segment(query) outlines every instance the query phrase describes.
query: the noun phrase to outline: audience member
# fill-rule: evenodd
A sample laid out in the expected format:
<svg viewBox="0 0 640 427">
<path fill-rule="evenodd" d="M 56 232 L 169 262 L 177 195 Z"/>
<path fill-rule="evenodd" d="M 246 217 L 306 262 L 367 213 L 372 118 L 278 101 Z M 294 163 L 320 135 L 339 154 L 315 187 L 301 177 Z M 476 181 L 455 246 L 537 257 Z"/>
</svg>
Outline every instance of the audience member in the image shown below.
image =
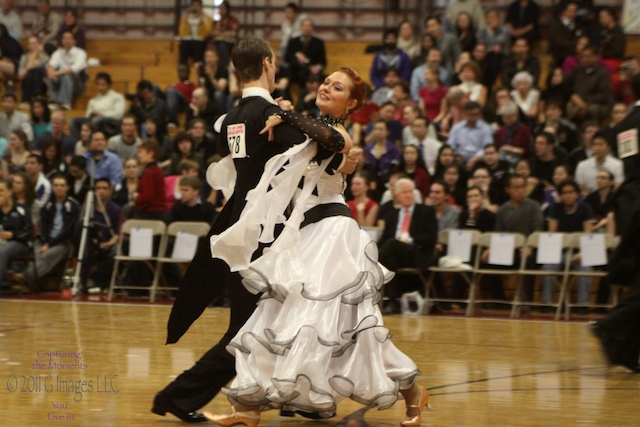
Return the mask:
<svg viewBox="0 0 640 427">
<path fill-rule="evenodd" d="M 76 118 L 71 121 L 71 131 L 73 136 L 79 138 L 80 125 L 85 122 L 90 122 L 94 129 L 103 131 L 110 136 L 118 132 L 120 128 L 120 121 L 123 117 L 125 113 L 126 105 L 124 96 L 112 89 L 112 80 L 110 74 L 103 72 L 97 73 L 94 81 L 98 92 L 94 97 L 89 100 L 84 118 Z"/>
<path fill-rule="evenodd" d="M 80 284 L 82 292 L 94 293 L 107 289 L 113 269 L 121 221 L 121 208 L 111 200 L 113 189 L 109 179 L 102 178 L 95 181 L 94 186 L 96 201 L 93 208 L 93 226 L 90 230 L 90 237 L 88 238 L 80 272 Z"/>
<path fill-rule="evenodd" d="M 74 154 L 76 141 L 69 135 L 65 133 L 66 121 L 66 114 L 62 111 L 54 111 L 51 115 L 51 131 L 43 133 L 33 141 L 33 151 L 38 152 L 42 152 L 44 143 L 48 140 L 53 139 L 60 145 L 64 157 L 69 157 Z"/>
<path fill-rule="evenodd" d="M 43 144 L 42 151 L 43 167 L 42 171 L 46 178 L 51 181 L 52 177 L 58 175 L 68 176 L 68 167 L 61 152 L 59 144 L 54 139 L 49 139 Z"/>
<path fill-rule="evenodd" d="M 108 139 L 108 150 L 117 155 L 121 162 L 124 162 L 125 160 L 136 156 L 137 146 L 141 140 L 137 137 L 135 117 L 131 114 L 127 114 L 122 118 L 121 125 L 121 133 Z"/>
<path fill-rule="evenodd" d="M 490 61 L 496 60 L 500 62 L 503 56 L 507 54 L 510 43 L 509 32 L 501 20 L 500 13 L 494 9 L 488 9 L 485 14 L 486 26 L 485 28 L 479 29 L 477 36 L 478 40 L 477 41 L 485 45 L 488 51 L 488 56 Z"/>
<path fill-rule="evenodd" d="M 482 85 L 486 87 L 489 93 L 494 86 L 496 81 L 500 75 L 502 63 L 502 54 L 494 54 L 487 50 L 487 46 L 483 43 L 477 43 L 471 53 L 471 60 L 477 64 L 479 69 L 479 80 Z"/>
<path fill-rule="evenodd" d="M 52 132 L 51 119 L 51 112 L 45 99 L 40 97 L 32 98 L 30 105 L 31 115 L 31 126 L 34 139 L 35 139 L 48 132 Z"/>
<path fill-rule="evenodd" d="M 131 205 L 134 201 L 133 197 L 137 190 L 139 179 L 139 167 L 137 158 L 132 158 L 125 161 L 122 169 L 123 171 L 123 176 L 121 181 L 114 186 L 114 190 L 113 201 L 123 209 L 122 215 L 126 218 L 130 216 L 125 211 L 125 207 L 129 206 L 128 213 L 130 214 L 132 208 Z"/>
<path fill-rule="evenodd" d="M 221 62 L 222 66 L 226 68 L 230 63 L 231 50 L 238 36 L 240 24 L 237 18 L 231 14 L 231 6 L 229 2 L 225 0 L 218 5 L 219 20 L 214 20 L 211 32 L 213 46 L 214 45 L 220 54 Z"/>
<path fill-rule="evenodd" d="M 298 101 L 295 106 L 295 111 L 299 112 L 307 116 L 316 117 L 320 115 L 320 111 L 316 104 L 317 92 L 320 86 L 319 76 L 315 75 L 309 75 L 305 83 L 304 87 L 300 88 L 299 97 Z"/>
<path fill-rule="evenodd" d="M 591 154 L 591 147 L 594 134 L 600 130 L 599 124 L 593 121 L 587 121 L 581 125 L 580 131 L 579 144 L 575 149 L 570 152 L 567 162 L 572 172 L 575 172 L 578 163 L 588 158 Z"/>
<path fill-rule="evenodd" d="M 596 224 L 594 227 L 595 230 L 599 230 L 605 227 L 608 223 L 608 214 L 613 210 L 613 198 L 615 190 L 614 181 L 615 177 L 609 170 L 600 170 L 596 177 L 596 183 L 597 189 L 589 194 L 588 194 L 584 202 L 591 206 L 594 213 Z"/>
<path fill-rule="evenodd" d="M 485 208 L 483 201 L 485 196 L 483 191 L 478 187 L 472 186 L 467 189 L 466 196 L 466 206 L 459 215 L 457 228 L 462 229 L 472 229 L 477 230 L 483 233 L 493 231 L 495 227 L 495 213 Z"/>
<path fill-rule="evenodd" d="M 461 12 L 455 21 L 455 29 L 460 47 L 462 52 L 472 52 L 477 44 L 476 32 L 476 28 L 473 23 L 471 16 L 465 12 Z"/>
<path fill-rule="evenodd" d="M 59 15 L 51 11 L 50 0 L 38 0 L 36 14 L 31 29 L 31 34 L 39 38 L 43 44 L 45 52 L 50 55 L 57 49 L 57 42 L 56 38 L 61 24 L 61 20 Z"/>
<path fill-rule="evenodd" d="M 526 71 L 532 76 L 533 80 L 532 82 L 534 87 L 537 88 L 540 74 L 540 63 L 538 58 L 530 55 L 530 46 L 526 38 L 517 38 L 513 43 L 510 54 L 505 57 L 502 66 L 502 75 L 501 73 L 502 84 L 506 86 L 511 85 L 513 79 L 516 74 L 522 71 Z"/>
<path fill-rule="evenodd" d="M 533 85 L 533 77 L 526 71 L 516 73 L 512 80 L 511 85 L 514 89 L 510 92 L 513 99 L 526 118 L 528 126 L 534 124 L 538 114 L 538 106 L 540 93 Z"/>
<path fill-rule="evenodd" d="M 397 47 L 397 41 L 398 35 L 396 29 L 389 29 L 384 32 L 382 49 L 378 51 L 374 57 L 370 70 L 370 79 L 375 88 L 379 88 L 386 84 L 385 80 L 386 72 L 389 68 L 394 68 L 398 70 L 399 77 L 402 81 L 409 82 L 411 75 L 411 62 L 409 56 L 403 51 Z"/>
<path fill-rule="evenodd" d="M 19 171 L 11 175 L 10 179 L 12 183 L 13 198 L 16 203 L 19 203 L 26 207 L 30 213 L 31 222 L 34 226 L 40 223 L 40 206 L 36 199 L 35 189 L 31 180 L 26 173 L 27 172 Z"/>
<path fill-rule="evenodd" d="M 418 117 L 422 115 L 422 111 L 419 107 L 414 104 L 407 104 L 403 109 L 403 122 L 408 123 L 407 125 L 403 127 L 402 134 L 402 146 L 408 145 L 415 137 L 412 130 L 412 124 L 414 120 Z"/>
<path fill-rule="evenodd" d="M 472 169 L 475 162 L 482 157 L 484 146 L 493 143 L 493 138 L 491 128 L 481 117 L 481 106 L 476 102 L 469 102 L 465 107 L 466 119 L 453 126 L 450 133 L 447 143 L 462 159 L 466 164 L 467 169 Z"/>
<path fill-rule="evenodd" d="M 134 196 L 135 204 L 134 218 L 141 219 L 167 220 L 167 212 L 164 201 L 165 188 L 164 187 L 164 174 L 157 164 L 156 159 L 159 152 L 159 147 L 156 141 L 145 139 L 137 146 L 137 154 L 138 160 L 143 169 L 138 183 L 138 187 Z"/>
<path fill-rule="evenodd" d="M 383 81 L 384 85 L 376 88 L 371 97 L 372 102 L 380 106 L 388 102 L 392 102 L 393 94 L 393 89 L 398 83 L 402 82 L 399 71 L 396 67 L 390 67 L 385 70 L 384 75 L 384 79 Z"/>
<path fill-rule="evenodd" d="M 440 50 L 434 47 L 429 50 L 425 57 L 425 63 L 420 65 L 413 69 L 411 76 L 410 85 L 411 96 L 414 101 L 419 101 L 420 98 L 419 91 L 427 85 L 425 72 L 427 67 L 438 70 L 438 81 L 439 85 L 443 85 L 447 88 L 451 86 L 452 72 L 448 69 L 441 65 L 442 61 L 442 54 Z"/>
<path fill-rule="evenodd" d="M 532 176 L 532 169 L 531 162 L 527 159 L 520 159 L 514 167 L 514 173 L 523 177 L 526 181 L 524 192 L 526 197 L 541 203 L 544 193 L 544 188 L 538 177 Z"/>
<path fill-rule="evenodd" d="M 55 268 L 58 264 L 67 259 L 73 245 L 72 243 L 74 234 L 80 219 L 80 205 L 68 196 L 69 186 L 66 179 L 63 175 L 57 175 L 52 179 L 53 197 L 45 203 L 40 212 L 41 220 L 38 239 L 35 244 L 34 259 L 24 270 L 24 276 L 28 283 L 33 283 L 38 279 L 45 276 Z"/>
<path fill-rule="evenodd" d="M 505 24 L 513 42 L 519 38 L 525 38 L 530 46 L 539 39 L 539 31 L 540 9 L 537 3 L 532 0 L 515 0 L 508 6 L 507 13 L 505 20 Z"/>
<path fill-rule="evenodd" d="M 546 105 L 547 103 L 554 102 L 560 105 L 563 111 L 571 95 L 564 83 L 565 78 L 563 74 L 562 69 L 558 67 L 555 67 L 550 70 L 547 78 L 546 87 L 541 93 L 541 100 L 538 110 L 540 114 L 544 114 Z M 539 121 L 544 120 L 543 116 Z"/>
<path fill-rule="evenodd" d="M 459 85 L 451 87 L 460 89 L 466 96 L 469 101 L 479 104 L 481 109 L 485 106 L 487 99 L 488 89 L 478 81 L 479 77 L 479 70 L 477 65 L 473 62 L 467 62 L 462 64 L 460 68 L 459 77 L 461 82 Z"/>
<path fill-rule="evenodd" d="M 37 154 L 29 154 L 26 159 L 24 168 L 26 173 L 33 184 L 37 203 L 39 208 L 41 208 L 48 202 L 51 195 L 51 191 L 52 189 L 50 181 L 46 178 L 42 172 L 43 168 L 43 157 Z"/>
<path fill-rule="evenodd" d="M 559 158 L 554 150 L 555 140 L 554 136 L 547 132 L 543 132 L 535 136 L 534 143 L 534 152 L 531 161 L 531 175 L 538 179 L 543 188 L 547 188 L 553 185 L 553 174 L 556 166 L 564 163 L 564 159 Z"/>
<path fill-rule="evenodd" d="M 21 18 L 19 14 L 15 11 L 14 6 L 14 0 L 3 0 L 0 10 L 0 24 L 5 25 L 9 32 L 10 36 L 16 40 L 20 41 L 22 39 L 23 27 L 23 23 Z"/>
<path fill-rule="evenodd" d="M 178 174 L 165 176 L 164 180 L 165 184 L 165 201 L 167 210 L 171 210 L 176 201 L 181 200 L 180 185 L 180 178 L 186 176 L 198 177 L 200 174 L 200 166 L 197 162 L 187 159 L 179 162 L 178 169 Z M 134 180 L 133 179 L 129 185 L 135 190 L 133 186 Z M 129 177 L 125 176 L 125 180 Z M 131 168 L 134 165 L 130 165 Z M 137 180 L 134 181 L 137 184 Z"/>
<path fill-rule="evenodd" d="M 91 134 L 90 140 L 89 151 L 86 155 L 88 161 L 88 165 L 87 169 L 90 175 L 96 180 L 101 178 L 105 178 L 109 179 L 113 186 L 117 185 L 121 179 L 123 170 L 122 163 L 117 155 L 107 150 L 107 140 L 103 131 L 96 131 Z"/>
<path fill-rule="evenodd" d="M 5 179 L 19 171 L 25 171 L 26 160 L 30 154 L 27 136 L 22 130 L 16 129 L 10 133 L 8 140 L 8 148 L 3 157 L 2 158 L 2 177 Z"/>
<path fill-rule="evenodd" d="M 375 173 L 375 180 L 377 183 L 377 189 L 382 188 L 384 184 L 388 179 L 390 173 L 399 162 L 401 155 L 400 151 L 395 143 L 390 138 L 389 126 L 384 120 L 380 119 L 374 123 L 370 137 L 370 141 L 364 148 L 365 159 L 366 163 L 370 165 Z"/>
<path fill-rule="evenodd" d="M 227 96 L 229 91 L 229 72 L 225 67 L 221 66 L 218 51 L 213 47 L 208 47 L 204 53 L 204 61 L 197 66 L 198 82 L 198 86 L 206 89 L 208 98 L 215 101 L 219 111 L 226 111 Z"/>
<path fill-rule="evenodd" d="M 579 202 L 580 189 L 575 181 L 567 180 L 558 185 L 557 190 L 561 201 L 551 206 L 547 214 L 548 232 L 562 232 L 566 233 L 581 232 L 589 233 L 593 230 L 594 216 L 590 206 Z M 578 293 L 577 304 L 587 305 L 589 303 L 592 278 L 587 276 L 578 276 L 576 280 Z M 542 280 L 541 297 L 541 304 L 551 304 L 555 286 L 555 282 L 551 276 L 544 276 Z M 593 268 L 582 265 L 580 252 L 571 254 L 571 269 L 583 272 L 589 272 Z M 545 271 L 557 271 L 563 267 L 564 259 L 558 264 L 545 264 L 541 267 Z"/>
<path fill-rule="evenodd" d="M 154 117 L 148 117 L 144 124 L 147 135 L 147 139 L 154 139 L 159 144 L 160 150 L 158 161 L 161 162 L 168 160 L 170 156 L 173 151 L 173 141 L 170 136 L 160 131 L 159 121 Z"/>
<path fill-rule="evenodd" d="M 69 196 L 78 202 L 81 206 L 83 205 L 87 194 L 90 188 L 90 179 L 87 173 L 87 158 L 81 155 L 74 155 L 69 162 Z"/>
<path fill-rule="evenodd" d="M 572 71 L 566 78 L 566 85 L 572 92 L 567 109 L 569 116 L 579 120 L 590 119 L 595 120 L 601 123 L 608 117 L 612 102 L 611 81 L 610 76 L 606 69 L 598 64 L 598 55 L 594 47 L 588 45 L 580 53 L 580 66 Z"/>
<path fill-rule="evenodd" d="M 439 76 L 439 69 L 434 66 L 424 67 L 424 77 L 425 85 L 418 90 L 418 98 L 420 107 L 425 113 L 426 117 L 430 120 L 436 120 L 446 108 L 446 100 L 447 88 L 440 83 Z"/>
<path fill-rule="evenodd" d="M 300 32 L 300 36 L 290 39 L 284 58 L 290 68 L 290 75 L 291 83 L 297 84 L 303 86 L 309 74 L 322 76 L 327 63 L 324 41 L 317 37 L 313 36 L 314 25 L 311 19 L 306 19 L 301 22 Z"/>
<path fill-rule="evenodd" d="M 1 225 L 0 238 L 4 242 L 0 247 L 0 289 L 10 289 L 11 284 L 6 275 L 9 264 L 15 256 L 28 254 L 30 250 L 29 245 L 33 238 L 33 225 L 29 211 L 24 205 L 14 202 L 12 190 L 12 181 L 5 179 L 0 179 L 0 227 Z"/>
<path fill-rule="evenodd" d="M 452 70 L 460 55 L 461 49 L 456 36 L 444 30 L 441 19 L 435 16 L 429 16 L 425 22 L 426 32 L 435 39 L 437 48 L 439 49 L 442 55 L 442 62 L 443 66 L 451 70 Z"/>
<path fill-rule="evenodd" d="M 290 40 L 300 36 L 301 26 L 302 21 L 309 17 L 304 13 L 300 13 L 297 3 L 290 2 L 285 5 L 284 12 L 284 18 L 281 24 L 281 42 L 279 48 L 280 56 L 284 57 L 286 53 L 288 44 Z"/>
<path fill-rule="evenodd" d="M 458 17 L 463 13 L 468 15 L 475 28 L 482 29 L 486 26 L 483 8 L 479 0 L 460 0 L 448 4 L 445 10 L 445 16 L 448 22 L 453 24 L 457 22 Z"/>
<path fill-rule="evenodd" d="M 168 118 L 168 126 L 173 128 L 177 127 L 178 119 L 178 113 L 186 110 L 191 101 L 192 94 L 197 85 L 190 81 L 190 69 L 186 63 L 179 64 L 177 69 L 178 77 L 178 82 L 172 84 L 166 89 L 165 94 Z"/>
<path fill-rule="evenodd" d="M 412 180 L 414 181 L 415 186 L 420 192 L 421 196 L 418 200 L 422 201 L 427 197 L 430 185 L 431 185 L 431 177 L 427 169 L 427 167 L 421 155 L 419 149 L 423 147 L 416 144 L 412 145 L 405 145 L 403 149 L 401 158 L 395 172 L 402 173 Z M 434 164 L 437 151 L 436 149 L 433 156 Z"/>
<path fill-rule="evenodd" d="M 545 121 L 539 124 L 533 133 L 538 134 L 544 131 L 551 132 L 555 135 L 556 147 L 560 149 L 567 155 L 573 151 L 579 145 L 578 136 L 575 127 L 572 123 L 563 117 L 563 105 L 552 99 L 544 104 L 544 113 Z"/>
<path fill-rule="evenodd" d="M 412 63 L 417 60 L 421 53 L 421 46 L 419 40 L 415 36 L 413 27 L 410 21 L 404 20 L 398 25 L 397 34 L 397 47 L 405 53 L 410 59 Z"/>
<path fill-rule="evenodd" d="M 16 76 L 16 71 L 23 52 L 23 50 L 18 40 L 11 37 L 5 25 L 0 23 L 0 79 L 5 85 L 8 92 L 12 92 L 14 89 L 14 85 L 13 80 Z"/>
<path fill-rule="evenodd" d="M 616 65 L 616 70 L 624 56 L 626 44 L 626 38 L 623 30 L 617 20 L 615 10 L 610 7 L 602 7 L 599 11 L 600 35 L 600 42 L 599 49 L 602 55 L 605 60 L 614 60 L 611 65 Z"/>
<path fill-rule="evenodd" d="M 192 138 L 194 145 L 194 152 L 200 153 L 206 164 L 208 165 L 219 158 L 216 149 L 216 143 L 212 136 L 205 131 L 207 124 L 203 119 L 196 118 L 187 125 L 187 132 Z M 172 140 L 171 148 L 173 153 L 175 147 Z"/>
<path fill-rule="evenodd" d="M 347 204 L 354 218 L 358 223 L 360 227 L 371 227 L 375 226 L 378 215 L 379 207 L 378 203 L 369 197 L 369 193 L 371 184 L 371 180 L 368 175 L 361 173 L 357 173 L 352 177 L 350 189 L 353 199 L 347 201 Z"/>
<path fill-rule="evenodd" d="M 37 36 L 29 36 L 27 43 L 27 52 L 21 55 L 18 67 L 18 78 L 21 82 L 22 98 L 22 102 L 19 108 L 25 108 L 31 102 L 32 98 L 46 94 L 47 87 L 44 81 L 46 74 L 46 67 L 49 61 L 49 57 L 44 51 L 44 47 Z"/>
<path fill-rule="evenodd" d="M 81 125 L 79 134 L 79 138 L 75 146 L 74 155 L 85 156 L 88 152 L 90 148 L 90 139 L 92 131 L 92 125 L 88 122 L 86 122 Z"/>
<path fill-rule="evenodd" d="M 62 37 L 65 32 L 69 32 L 73 33 L 76 47 L 86 50 L 86 37 L 84 28 L 78 23 L 78 11 L 74 9 L 69 9 L 64 12 L 62 23 L 56 35 L 57 46 L 63 46 L 62 41 Z"/>
<path fill-rule="evenodd" d="M 584 195 L 596 191 L 598 188 L 596 181 L 598 173 L 602 170 L 608 171 L 613 175 L 616 186 L 620 184 L 624 181 L 625 175 L 624 167 L 622 161 L 614 157 L 610 154 L 611 148 L 604 133 L 598 131 L 593 137 L 591 148 L 591 156 L 584 160 L 578 163 L 575 174 L 576 180 Z"/>
<path fill-rule="evenodd" d="M 417 268 L 426 274 L 431 263 L 437 238 L 437 222 L 433 207 L 416 203 L 414 197 L 414 182 L 403 177 L 395 182 L 395 194 L 401 209 L 395 209 L 384 218 L 384 230 L 379 243 L 379 262 L 387 268 L 394 272 L 403 267 Z M 397 279 L 395 278 L 385 285 L 385 294 L 388 298 L 387 306 L 382 309 L 384 314 L 400 314 L 400 306 L 398 300 L 402 293 L 398 286 Z"/>
<path fill-rule="evenodd" d="M 391 102 L 384 102 L 378 111 L 378 120 L 384 121 L 387 125 L 390 140 L 399 147 L 402 141 L 403 128 L 401 123 L 393 119 L 396 110 L 395 105 Z M 369 122 L 365 130 L 365 144 L 370 143 L 373 139 L 373 130 L 376 120 Z"/>
<path fill-rule="evenodd" d="M 526 197 L 526 179 L 518 174 L 513 174 L 508 178 L 506 190 L 509 196 L 509 200 L 500 207 L 496 215 L 495 232 L 501 232 L 520 233 L 526 236 L 543 229 L 543 219 L 539 204 L 531 199 Z M 533 301 L 534 276 L 527 276 L 523 279 L 524 285 L 524 301 Z M 505 300 L 504 290 L 499 282 L 491 281 L 489 291 L 491 299 Z M 490 249 L 486 249 L 482 256 L 482 262 L 486 263 L 489 259 Z M 527 263 L 528 268 L 533 268 L 535 264 L 530 256 Z M 519 256 L 514 259 L 514 266 L 519 265 Z"/>
<path fill-rule="evenodd" d="M 437 181 L 431 184 L 427 204 L 433 207 L 438 225 L 438 231 L 457 228 L 459 215 L 460 211 L 448 202 L 450 196 L 448 187 L 443 181 Z"/>
<path fill-rule="evenodd" d="M 529 127 L 518 120 L 519 114 L 518 107 L 512 100 L 500 106 L 497 112 L 502 119 L 503 125 L 495 132 L 495 144 L 498 148 L 500 152 L 500 158 L 508 162 L 513 165 L 522 158 L 527 158 L 529 154 L 529 149 L 531 141 L 531 132 Z"/>
<path fill-rule="evenodd" d="M 202 201 L 200 193 L 202 185 L 200 179 L 196 176 L 182 176 L 179 180 L 179 185 L 181 198 L 173 204 L 170 214 L 171 221 L 205 222 L 211 225 L 216 214 L 215 207 L 207 201 Z"/>
<path fill-rule="evenodd" d="M 167 175 L 177 175 L 179 172 L 179 165 L 184 160 L 191 160 L 197 163 L 200 171 L 204 169 L 204 161 L 202 153 L 195 150 L 193 139 L 188 133 L 179 133 L 174 138 L 174 151 L 165 165 L 159 165 L 164 167 Z"/>
<path fill-rule="evenodd" d="M 492 182 L 496 184 L 501 190 L 505 188 L 506 179 L 511 172 L 513 166 L 509 162 L 500 158 L 500 155 L 496 144 L 487 144 L 483 150 L 483 157 L 475 163 L 474 170 L 483 167 L 487 169 L 490 173 Z"/>
<path fill-rule="evenodd" d="M 447 185 L 449 195 L 448 203 L 452 204 L 460 208 L 464 207 L 466 204 L 465 194 L 467 187 L 467 181 L 461 177 L 466 176 L 461 172 L 463 170 L 458 164 L 450 164 L 444 168 L 443 177 L 442 181 Z"/>
<path fill-rule="evenodd" d="M 439 141 L 429 136 L 428 120 L 423 116 L 419 116 L 411 122 L 411 126 L 413 137 L 408 143 L 416 146 L 430 176 L 435 173 L 438 153 L 442 145 Z"/>
<path fill-rule="evenodd" d="M 139 134 L 144 137 L 146 133 L 142 126 L 148 117 L 154 117 L 161 121 L 161 128 L 164 133 L 166 127 L 167 113 L 166 103 L 156 96 L 153 84 L 147 80 L 140 80 L 136 86 L 137 95 L 133 96 L 129 112 L 136 117 L 136 122 L 141 128 Z"/>
<path fill-rule="evenodd" d="M 197 118 L 203 119 L 207 123 L 214 123 L 220 115 L 220 111 L 218 109 L 214 100 L 209 99 L 206 90 L 203 88 L 197 88 L 193 91 L 189 105 L 189 108 L 187 112 L 186 123 L 188 123 Z"/>
<path fill-rule="evenodd" d="M 581 24 L 576 19 L 578 7 L 575 2 L 565 2 L 559 16 L 554 19 L 550 26 L 549 33 L 549 51 L 553 56 L 555 65 L 560 67 L 563 63 L 565 58 L 573 53 L 577 38 L 585 33 L 585 31 Z"/>
<path fill-rule="evenodd" d="M 203 11 L 202 0 L 192 0 L 180 20 L 178 31 L 178 37 L 180 38 L 179 47 L 179 64 L 188 64 L 190 59 L 195 63 L 203 60 L 204 52 L 207 40 L 211 32 L 213 25 L 213 19 Z"/>
<path fill-rule="evenodd" d="M 557 188 L 561 183 L 567 180 L 572 179 L 572 177 L 566 164 L 559 164 L 554 168 L 552 180 L 552 185 L 545 188 L 543 192 L 543 196 L 541 206 L 543 213 L 547 212 L 548 208 L 554 204 L 560 202 L 560 198 L 558 193 Z"/>
<path fill-rule="evenodd" d="M 480 188 L 483 193 L 483 204 L 484 208 L 492 212 L 497 212 L 498 208 L 506 201 L 507 197 L 503 189 L 504 185 L 501 187 L 499 182 L 493 180 L 493 177 L 489 169 L 485 167 L 476 167 L 471 175 L 470 186 L 474 186 Z"/>
<path fill-rule="evenodd" d="M 55 107 L 70 110 L 75 97 L 79 96 L 85 90 L 87 59 L 87 55 L 85 50 L 75 46 L 75 35 L 71 32 L 67 31 L 62 36 L 62 47 L 58 48 L 52 55 L 47 67 L 47 83 L 49 90 L 49 100 Z"/>
<path fill-rule="evenodd" d="M 5 93 L 2 97 L 2 111 L 0 114 L 0 137 L 6 140 L 8 137 L 11 131 L 18 129 L 22 130 L 26 134 L 29 141 L 32 141 L 34 136 L 29 116 L 25 113 L 16 111 L 17 103 L 17 97 L 12 93 Z"/>
</svg>

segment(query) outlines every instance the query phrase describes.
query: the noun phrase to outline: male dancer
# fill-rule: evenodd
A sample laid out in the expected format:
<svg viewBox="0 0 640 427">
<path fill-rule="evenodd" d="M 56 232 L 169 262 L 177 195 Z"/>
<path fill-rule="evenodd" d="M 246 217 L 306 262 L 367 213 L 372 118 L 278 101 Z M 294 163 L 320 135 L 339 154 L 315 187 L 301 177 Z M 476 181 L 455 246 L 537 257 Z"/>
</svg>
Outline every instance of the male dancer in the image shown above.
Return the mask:
<svg viewBox="0 0 640 427">
<path fill-rule="evenodd" d="M 230 300 L 230 325 L 223 338 L 190 369 L 184 372 L 155 396 L 152 412 L 161 415 L 169 412 L 186 422 L 207 422 L 206 418 L 195 411 L 208 403 L 235 375 L 235 359 L 225 350 L 226 346 L 253 312 L 259 297 L 248 292 L 241 283 L 239 274 L 230 272 L 226 263 L 218 258 L 211 258 L 208 239 L 200 245 L 183 279 L 172 310 L 168 325 L 168 345 L 177 342 L 213 299 L 227 287 Z M 260 39 L 249 37 L 238 40 L 232 51 L 232 60 L 243 84 L 243 97 L 239 105 L 230 111 L 222 124 L 220 140 L 228 143 L 221 146 L 222 155 L 231 154 L 237 171 L 237 177 L 234 192 L 210 230 L 209 236 L 220 233 L 237 221 L 244 207 L 247 193 L 258 184 L 266 163 L 272 157 L 305 140 L 304 134 L 287 125 L 276 126 L 274 141 L 268 141 L 268 134 L 259 135 L 269 116 L 282 111 L 270 95 L 273 90 L 275 75 L 275 59 L 268 43 Z M 356 164 L 359 152 L 346 156 L 336 155 L 330 165 L 343 172 L 351 173 Z M 254 258 L 261 252 L 259 248 Z"/>
</svg>

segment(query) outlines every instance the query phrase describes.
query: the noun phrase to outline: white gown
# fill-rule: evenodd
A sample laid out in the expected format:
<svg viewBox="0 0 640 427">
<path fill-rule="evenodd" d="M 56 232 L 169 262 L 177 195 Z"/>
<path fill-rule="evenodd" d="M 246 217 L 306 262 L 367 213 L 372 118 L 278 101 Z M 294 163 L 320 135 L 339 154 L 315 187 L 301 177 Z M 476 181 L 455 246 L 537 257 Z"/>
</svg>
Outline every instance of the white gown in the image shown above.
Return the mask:
<svg viewBox="0 0 640 427">
<path fill-rule="evenodd" d="M 253 293 L 263 292 L 255 312 L 226 348 L 235 356 L 237 376 L 229 387 L 222 389 L 232 403 L 239 402 L 248 405 L 261 405 L 264 409 L 285 407 L 312 412 L 329 413 L 334 411 L 338 402 L 346 397 L 365 405 L 376 405 L 383 409 L 395 404 L 399 390 L 410 388 L 419 371 L 413 361 L 394 346 L 388 329 L 384 327 L 378 304 L 382 286 L 394 275 L 377 262 L 377 246 L 352 218 L 342 216 L 328 217 L 300 229 L 296 211 L 303 212 L 319 204 L 330 203 L 344 203 L 342 175 L 324 173 L 324 165 L 310 164 L 307 155 L 300 158 L 307 165 L 298 169 L 305 177 L 304 190 L 294 190 L 297 204 L 291 216 L 294 220 L 263 255 L 240 270 L 245 287 Z M 228 246 L 212 244 L 212 253 L 230 250 Z M 244 235 L 248 228 L 241 218 L 239 227 Z M 248 208 L 252 205 L 251 197 L 262 198 L 256 194 L 248 197 Z M 311 187 L 317 187 L 317 196 L 309 194 Z M 290 243 L 282 246 L 281 238 Z M 289 230 L 295 237 L 286 236 Z"/>
</svg>

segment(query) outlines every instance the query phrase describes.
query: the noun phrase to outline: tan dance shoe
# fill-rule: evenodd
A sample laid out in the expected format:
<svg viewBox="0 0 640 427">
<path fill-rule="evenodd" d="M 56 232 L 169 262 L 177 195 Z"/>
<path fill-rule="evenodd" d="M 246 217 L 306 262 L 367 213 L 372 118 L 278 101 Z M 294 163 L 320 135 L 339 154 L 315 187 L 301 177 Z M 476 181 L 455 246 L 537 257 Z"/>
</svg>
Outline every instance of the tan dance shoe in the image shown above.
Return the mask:
<svg viewBox="0 0 640 427">
<path fill-rule="evenodd" d="M 229 426 L 244 425 L 248 427 L 253 427 L 257 426 L 260 420 L 260 411 L 253 411 L 237 412 L 234 408 L 231 414 L 218 415 L 204 412 L 204 415 L 207 419 L 215 424 L 222 426 Z"/>
<path fill-rule="evenodd" d="M 429 395 L 428 391 L 421 386 L 418 386 L 420 390 L 420 397 L 418 405 L 406 405 L 407 409 L 412 408 L 418 408 L 418 415 L 412 416 L 407 415 L 405 420 L 400 424 L 403 426 L 420 426 L 421 424 L 422 418 L 421 414 L 425 406 L 429 409 L 431 409 L 431 407 L 428 402 L 429 402 Z"/>
</svg>

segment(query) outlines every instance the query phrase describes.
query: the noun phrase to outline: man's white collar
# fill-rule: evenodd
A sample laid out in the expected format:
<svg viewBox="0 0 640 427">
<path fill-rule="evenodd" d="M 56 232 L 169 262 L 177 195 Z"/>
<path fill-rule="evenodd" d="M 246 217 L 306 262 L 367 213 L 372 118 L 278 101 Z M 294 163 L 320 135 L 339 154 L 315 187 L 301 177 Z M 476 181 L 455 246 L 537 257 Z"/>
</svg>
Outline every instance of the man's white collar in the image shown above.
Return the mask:
<svg viewBox="0 0 640 427">
<path fill-rule="evenodd" d="M 266 89 L 258 87 L 249 87 L 243 89 L 242 94 L 243 98 L 256 96 L 261 97 L 272 104 L 277 105 L 277 104 L 270 94 Z"/>
</svg>

